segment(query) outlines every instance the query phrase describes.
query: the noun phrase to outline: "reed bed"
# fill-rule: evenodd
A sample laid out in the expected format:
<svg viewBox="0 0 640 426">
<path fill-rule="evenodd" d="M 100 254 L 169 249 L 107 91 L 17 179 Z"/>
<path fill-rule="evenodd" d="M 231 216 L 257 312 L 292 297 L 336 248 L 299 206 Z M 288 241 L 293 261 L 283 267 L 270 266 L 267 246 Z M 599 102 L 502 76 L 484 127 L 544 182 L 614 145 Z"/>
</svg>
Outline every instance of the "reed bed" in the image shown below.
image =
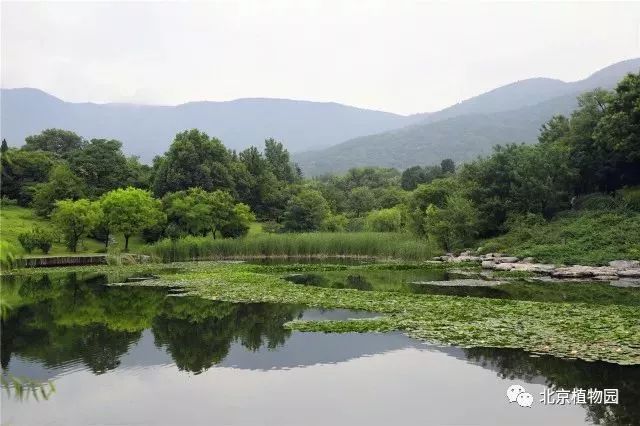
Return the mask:
<svg viewBox="0 0 640 426">
<path fill-rule="evenodd" d="M 164 239 L 147 248 L 145 252 L 155 258 L 164 262 L 262 257 L 381 257 L 408 260 L 426 260 L 435 255 L 438 250 L 432 244 L 405 233 L 386 233 L 362 232 L 360 233 L 303 233 L 281 234 L 259 234 L 238 239 L 214 239 L 210 237 L 187 237 L 177 240 Z"/>
</svg>

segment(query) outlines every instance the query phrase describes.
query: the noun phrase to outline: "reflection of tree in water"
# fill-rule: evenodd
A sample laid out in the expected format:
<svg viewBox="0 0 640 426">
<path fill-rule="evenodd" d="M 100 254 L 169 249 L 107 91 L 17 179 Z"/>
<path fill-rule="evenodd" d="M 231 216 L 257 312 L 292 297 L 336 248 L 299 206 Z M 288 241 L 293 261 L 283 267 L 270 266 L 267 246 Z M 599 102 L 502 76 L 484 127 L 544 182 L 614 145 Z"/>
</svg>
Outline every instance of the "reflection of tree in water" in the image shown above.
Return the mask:
<svg viewBox="0 0 640 426">
<path fill-rule="evenodd" d="M 8 368 L 12 355 L 16 354 L 51 368 L 75 361 L 82 361 L 93 373 L 100 374 L 117 367 L 121 358 L 140 338 L 144 329 L 152 329 L 157 345 L 165 346 L 180 368 L 188 371 L 201 372 L 224 359 L 232 343 L 237 341 L 252 351 L 265 345 L 272 349 L 284 343 L 289 334 L 281 325 L 298 316 L 303 309 L 284 305 L 248 304 L 235 304 L 211 301 L 193 297 L 166 297 L 166 289 L 103 286 L 107 279 L 101 275 L 67 274 L 26 276 L 3 283 L 2 296 L 9 300 L 11 308 L 2 315 L 2 348 L 0 356 L 3 369 Z"/>
<path fill-rule="evenodd" d="M 165 346 L 180 369 L 199 373 L 222 361 L 226 357 L 233 342 L 237 341 L 247 348 L 254 351 L 263 346 L 273 349 L 284 343 L 290 332 L 282 327 L 284 323 L 293 319 L 301 313 L 302 309 L 285 305 L 267 304 L 236 304 L 210 301 L 193 297 L 187 298 L 167 298 L 162 311 L 154 320 L 152 328 L 157 346 Z"/>
<path fill-rule="evenodd" d="M 601 362 L 590 362 L 558 358 L 549 356 L 532 357 L 527 353 L 520 350 L 481 348 L 463 349 L 468 359 L 481 365 L 486 368 L 496 371 L 501 378 L 508 379 L 518 379 L 530 381 L 538 377 L 543 377 L 547 386 L 557 389 L 571 390 L 575 388 L 619 389 L 619 405 L 583 405 L 587 412 L 587 420 L 597 424 L 612 424 L 629 425 L 640 424 L 640 366 L 625 366 Z"/>
</svg>

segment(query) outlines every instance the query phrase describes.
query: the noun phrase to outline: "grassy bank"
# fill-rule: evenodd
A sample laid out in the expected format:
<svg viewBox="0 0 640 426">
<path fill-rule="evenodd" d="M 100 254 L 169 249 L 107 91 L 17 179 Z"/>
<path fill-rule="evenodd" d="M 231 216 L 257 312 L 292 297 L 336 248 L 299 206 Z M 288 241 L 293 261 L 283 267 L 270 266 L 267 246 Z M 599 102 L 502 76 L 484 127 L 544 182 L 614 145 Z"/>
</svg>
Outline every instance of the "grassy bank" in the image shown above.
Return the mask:
<svg viewBox="0 0 640 426">
<path fill-rule="evenodd" d="M 609 260 L 624 259 L 640 259 L 640 214 L 635 212 L 617 211 L 584 211 L 580 212 L 567 212 L 549 223 L 519 227 L 499 237 L 481 243 L 484 252 L 498 251 L 524 257 L 533 257 L 542 262 L 573 264 L 606 264 Z"/>
<path fill-rule="evenodd" d="M 310 233 L 288 234 L 258 234 L 239 239 L 213 239 L 209 237 L 188 237 L 175 241 L 163 240 L 145 249 L 145 253 L 165 262 L 243 257 L 279 256 L 283 257 L 328 256 L 360 256 L 383 257 L 411 260 L 426 260 L 437 254 L 438 249 L 426 241 L 401 233 Z"/>
<path fill-rule="evenodd" d="M 14 205 L 4 204 L 0 210 L 0 223 L 1 239 L 12 246 L 16 255 L 20 256 L 28 254 L 23 249 L 18 240 L 18 235 L 22 233 L 31 231 L 36 226 L 56 231 L 55 225 L 49 220 L 38 217 L 32 209 L 22 207 Z M 78 248 L 78 253 L 96 253 L 105 252 L 104 243 L 90 238 L 84 238 Z M 49 254 L 53 255 L 72 254 L 63 243 L 60 239 L 53 244 Z M 144 241 L 138 236 L 132 236 L 129 243 L 130 252 L 139 252 L 144 245 Z M 115 243 L 111 247 L 122 249 L 124 246 L 124 237 L 121 235 L 115 235 Z M 38 256 L 43 255 L 41 251 L 36 249 L 32 254 Z"/>
</svg>

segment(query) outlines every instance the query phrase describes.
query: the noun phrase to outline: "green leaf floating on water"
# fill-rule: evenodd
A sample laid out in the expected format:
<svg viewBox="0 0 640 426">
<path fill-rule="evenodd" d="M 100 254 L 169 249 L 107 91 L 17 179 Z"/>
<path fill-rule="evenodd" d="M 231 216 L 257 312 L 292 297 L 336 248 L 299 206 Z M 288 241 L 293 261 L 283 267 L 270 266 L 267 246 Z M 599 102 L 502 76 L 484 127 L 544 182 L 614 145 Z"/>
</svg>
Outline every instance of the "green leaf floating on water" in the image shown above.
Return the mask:
<svg viewBox="0 0 640 426">
<path fill-rule="evenodd" d="M 640 364 L 640 307 L 611 304 L 539 302 L 515 300 L 418 294 L 378 291 L 365 291 L 308 286 L 290 283 L 280 278 L 283 270 L 296 270 L 295 266 L 283 267 L 206 262 L 167 265 L 173 272 L 164 274 L 156 269 L 161 279 L 131 285 L 145 285 L 178 286 L 191 293 L 205 298 L 231 302 L 264 302 L 302 304 L 310 307 L 327 309 L 338 308 L 375 312 L 380 314 L 378 318 L 341 321 L 294 321 L 287 324 L 288 328 L 303 331 L 342 332 L 382 332 L 398 330 L 418 339 L 464 347 L 487 347 L 520 348 L 530 352 L 594 361 L 599 360 L 621 364 Z M 329 270 L 332 266 L 326 265 L 305 265 L 297 270 Z M 101 272 L 122 273 L 122 267 L 106 267 L 101 267 Z M 128 268 L 129 272 L 142 271 L 151 267 L 140 265 Z M 360 265 L 348 268 L 368 268 Z M 380 263 L 372 268 L 383 268 Z M 344 264 L 335 269 L 345 269 Z M 176 266 L 182 272 L 175 272 Z"/>
</svg>

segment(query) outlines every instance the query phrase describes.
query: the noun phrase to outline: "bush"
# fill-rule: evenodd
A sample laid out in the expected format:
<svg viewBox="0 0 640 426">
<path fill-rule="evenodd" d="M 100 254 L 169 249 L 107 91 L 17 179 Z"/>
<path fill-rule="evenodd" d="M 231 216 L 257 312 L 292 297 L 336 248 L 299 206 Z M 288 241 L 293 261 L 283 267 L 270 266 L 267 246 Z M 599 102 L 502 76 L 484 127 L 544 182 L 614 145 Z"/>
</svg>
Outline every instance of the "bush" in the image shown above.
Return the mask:
<svg viewBox="0 0 640 426">
<path fill-rule="evenodd" d="M 624 188 L 617 191 L 616 195 L 621 199 L 625 206 L 629 209 L 635 211 L 640 212 L 640 186 L 636 186 L 634 187 Z"/>
<path fill-rule="evenodd" d="M 399 232 L 402 228 L 402 214 L 399 208 L 387 208 L 389 209 L 384 209 L 372 211 L 366 216 L 364 226 L 366 231 L 377 232 Z"/>
<path fill-rule="evenodd" d="M 602 193 L 591 193 L 576 198 L 573 202 L 573 210 L 599 210 L 606 211 L 618 209 L 624 206 L 620 199 L 617 199 L 610 195 Z"/>
<path fill-rule="evenodd" d="M 324 221 L 321 226 L 321 231 L 328 232 L 346 232 L 349 220 L 345 215 L 341 214 L 336 215 L 329 215 Z"/>
<path fill-rule="evenodd" d="M 48 254 L 56 238 L 55 233 L 47 229 L 39 227 L 34 227 L 31 231 L 19 234 L 18 239 L 20 243 L 26 252 L 30 253 L 37 248 L 41 250 L 44 254 Z"/>
<path fill-rule="evenodd" d="M 36 247 L 36 243 L 32 231 L 21 233 L 18 236 L 18 240 L 25 251 L 30 254 Z"/>
</svg>

